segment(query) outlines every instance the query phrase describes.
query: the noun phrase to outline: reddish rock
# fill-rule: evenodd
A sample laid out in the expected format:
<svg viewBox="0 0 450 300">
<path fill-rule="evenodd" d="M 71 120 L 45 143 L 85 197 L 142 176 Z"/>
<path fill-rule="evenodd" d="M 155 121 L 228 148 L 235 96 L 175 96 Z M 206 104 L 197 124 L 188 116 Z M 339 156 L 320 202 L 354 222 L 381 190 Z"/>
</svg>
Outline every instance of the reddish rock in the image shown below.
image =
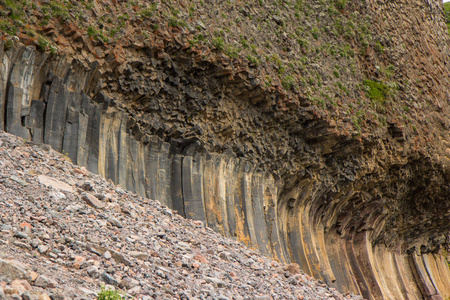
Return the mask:
<svg viewBox="0 0 450 300">
<path fill-rule="evenodd" d="M 32 227 L 30 223 L 26 222 L 24 222 L 20 224 L 20 228 L 24 229 L 26 228 L 31 229 L 31 227 Z"/>
<path fill-rule="evenodd" d="M 207 264 L 208 262 L 208 261 L 205 257 L 200 254 L 196 254 L 194 258 L 196 260 L 204 264 Z"/>
</svg>

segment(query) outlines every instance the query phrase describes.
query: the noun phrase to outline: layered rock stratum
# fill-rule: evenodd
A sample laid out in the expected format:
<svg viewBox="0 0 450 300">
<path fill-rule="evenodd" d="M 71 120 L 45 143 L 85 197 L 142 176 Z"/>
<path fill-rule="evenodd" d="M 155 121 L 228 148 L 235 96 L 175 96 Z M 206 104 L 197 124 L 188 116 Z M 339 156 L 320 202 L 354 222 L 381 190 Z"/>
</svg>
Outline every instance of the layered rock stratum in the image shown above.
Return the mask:
<svg viewBox="0 0 450 300">
<path fill-rule="evenodd" d="M 307 273 L 344 292 L 359 294 L 368 299 L 442 299 L 450 296 L 450 274 L 445 251 L 450 244 L 449 157 L 449 75 L 448 36 L 440 1 L 425 0 L 403 1 L 228 1 L 217 3 L 213 1 L 86 1 L 76 8 L 74 1 L 2 1 L 2 38 L 0 50 L 0 128 L 34 142 L 42 142 L 67 155 L 73 162 L 142 196 L 158 200 L 185 217 L 202 221 L 210 228 L 259 249 L 263 253 L 281 262 L 296 262 Z"/>
</svg>

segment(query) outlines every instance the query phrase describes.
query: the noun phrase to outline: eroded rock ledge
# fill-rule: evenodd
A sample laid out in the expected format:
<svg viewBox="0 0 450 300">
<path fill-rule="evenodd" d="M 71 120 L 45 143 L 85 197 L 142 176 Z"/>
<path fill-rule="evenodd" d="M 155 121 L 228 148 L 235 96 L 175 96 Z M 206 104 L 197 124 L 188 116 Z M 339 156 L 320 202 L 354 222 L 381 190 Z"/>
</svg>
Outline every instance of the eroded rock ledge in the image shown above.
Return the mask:
<svg viewBox="0 0 450 300">
<path fill-rule="evenodd" d="M 116 75 L 101 72 L 96 64 L 86 67 L 80 61 L 39 53 L 32 47 L 16 46 L 6 52 L 0 52 L 0 97 L 1 103 L 0 128 L 29 140 L 49 144 L 56 150 L 67 154 L 73 161 L 141 195 L 158 200 L 175 209 L 183 216 L 204 221 L 213 229 L 257 247 L 264 253 L 283 261 L 296 261 L 308 273 L 343 291 L 359 293 L 368 299 L 439 299 L 450 296 L 450 270 L 440 249 L 449 244 L 450 212 L 448 181 L 449 170 L 440 161 L 412 148 L 403 138 L 401 129 L 392 124 L 392 130 L 384 140 L 377 137 L 361 140 L 356 136 L 342 136 L 335 130 L 333 124 L 319 118 L 309 106 L 298 106 L 298 114 L 285 114 L 276 101 L 276 93 L 267 95 L 254 85 L 248 73 L 224 74 L 220 66 L 184 52 L 170 57 L 153 52 L 149 49 L 137 51 L 136 60 L 127 62 Z M 123 102 L 107 92 L 107 84 L 117 84 L 122 91 L 139 89 L 142 97 Z"/>
</svg>

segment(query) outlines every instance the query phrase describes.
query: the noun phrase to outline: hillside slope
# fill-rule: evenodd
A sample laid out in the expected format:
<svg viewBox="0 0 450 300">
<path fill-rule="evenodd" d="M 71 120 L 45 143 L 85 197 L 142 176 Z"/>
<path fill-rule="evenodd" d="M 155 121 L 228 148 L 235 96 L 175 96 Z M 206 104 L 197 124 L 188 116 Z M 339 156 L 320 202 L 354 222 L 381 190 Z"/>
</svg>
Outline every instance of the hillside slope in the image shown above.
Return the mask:
<svg viewBox="0 0 450 300">
<path fill-rule="evenodd" d="M 100 287 L 108 285 L 138 299 L 255 299 L 344 299 L 338 292 L 302 273 L 297 265 L 281 265 L 233 240 L 227 239 L 207 228 L 202 222 L 185 220 L 168 208 L 156 201 L 143 198 L 128 192 L 87 171 L 68 162 L 67 158 L 44 145 L 36 145 L 2 132 L 0 136 L 0 189 L 2 210 L 0 214 L 0 299 L 11 299 L 14 294 L 31 299 L 48 299 L 48 295 L 53 299 L 93 299 L 100 291 Z M 345 299 L 362 299 L 349 296 Z"/>
<path fill-rule="evenodd" d="M 449 114 L 449 41 L 441 2 L 432 0 L 394 1 L 224 1 L 83 1 L 80 10 L 75 1 L 3 1 L 1 5 L 0 78 L 0 128 L 29 140 L 43 142 L 68 155 L 72 161 L 140 195 L 159 200 L 188 218 L 200 220 L 215 230 L 251 245 L 282 262 L 298 262 L 304 271 L 345 292 L 358 293 L 369 299 L 401 299 L 450 297 L 449 271 L 443 251 L 450 243 L 450 207 L 448 181 L 450 177 Z"/>
</svg>

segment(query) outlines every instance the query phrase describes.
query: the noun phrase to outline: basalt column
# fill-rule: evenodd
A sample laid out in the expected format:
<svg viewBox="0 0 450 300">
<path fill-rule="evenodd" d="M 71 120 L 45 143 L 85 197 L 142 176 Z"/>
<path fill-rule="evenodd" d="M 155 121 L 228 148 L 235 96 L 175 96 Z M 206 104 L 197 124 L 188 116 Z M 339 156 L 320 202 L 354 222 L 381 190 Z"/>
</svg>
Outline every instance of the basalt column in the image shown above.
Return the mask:
<svg viewBox="0 0 450 300">
<path fill-rule="evenodd" d="M 429 160 L 397 156 L 386 162 L 380 162 L 374 153 L 382 153 L 376 142 L 362 145 L 358 140 L 339 136 L 329 131 L 323 120 L 319 120 L 305 108 L 305 119 L 292 131 L 273 123 L 275 111 L 260 113 L 258 105 L 246 107 L 255 127 L 235 133 L 235 137 L 250 142 L 266 132 L 251 132 L 256 128 L 281 128 L 280 132 L 288 134 L 291 140 L 285 140 L 274 134 L 266 140 L 278 143 L 276 147 L 269 142 L 228 146 L 227 133 L 233 131 L 225 123 L 241 122 L 242 105 L 252 92 L 235 91 L 235 102 L 213 93 L 204 86 L 198 88 L 203 98 L 199 98 L 196 114 L 223 113 L 212 125 L 225 141 L 223 147 L 205 131 L 208 124 L 190 124 L 195 115 L 181 104 L 183 97 L 163 84 L 166 89 L 145 98 L 152 114 L 125 105 L 119 97 L 107 94 L 97 64 L 83 64 L 79 61 L 37 52 L 33 47 L 17 47 L 4 52 L 0 43 L 0 128 L 34 142 L 49 144 L 53 149 L 64 153 L 74 162 L 142 196 L 158 200 L 185 217 L 202 221 L 209 227 L 225 235 L 239 240 L 284 263 L 295 262 L 307 273 L 344 292 L 358 293 L 369 299 L 444 299 L 450 296 L 450 270 L 441 248 L 446 245 L 445 233 L 449 226 L 450 207 L 446 204 L 445 170 Z M 258 155 L 264 153 L 269 156 L 282 147 L 284 158 L 292 154 L 292 160 L 268 159 Z M 213 90 L 223 81 L 226 88 L 246 85 L 237 79 L 230 84 L 223 77 L 217 76 Z M 160 107 L 158 101 L 166 101 L 175 107 L 170 113 Z M 216 103 L 206 105 L 213 100 L 231 105 L 225 109 Z M 160 122 L 158 113 L 173 122 Z M 261 161 L 252 160 L 244 153 L 251 153 Z M 290 118 L 286 118 L 285 124 L 291 124 Z"/>
</svg>

